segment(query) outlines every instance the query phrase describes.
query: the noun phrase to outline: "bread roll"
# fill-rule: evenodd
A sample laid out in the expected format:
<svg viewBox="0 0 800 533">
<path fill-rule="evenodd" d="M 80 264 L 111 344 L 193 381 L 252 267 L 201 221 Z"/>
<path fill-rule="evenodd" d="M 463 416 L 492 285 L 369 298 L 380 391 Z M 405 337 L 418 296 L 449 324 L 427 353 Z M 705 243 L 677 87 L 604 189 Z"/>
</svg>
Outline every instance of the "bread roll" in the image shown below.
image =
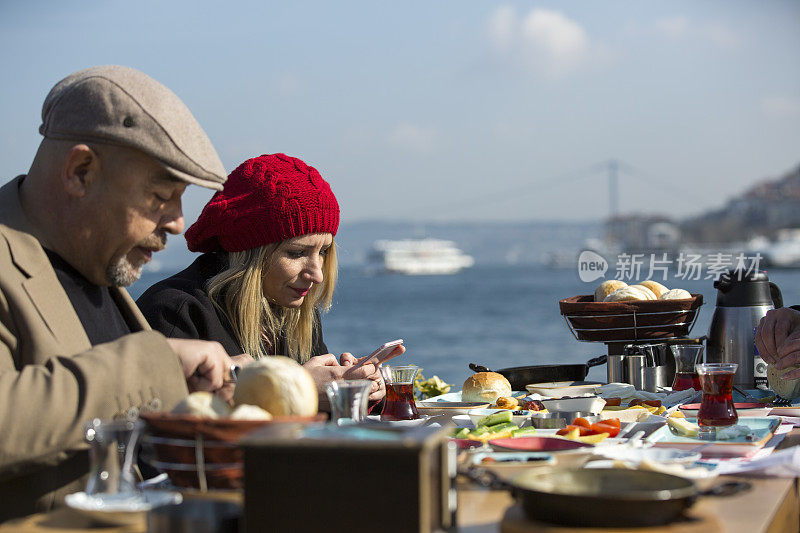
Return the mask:
<svg viewBox="0 0 800 533">
<path fill-rule="evenodd" d="M 659 299 L 663 293 L 667 292 L 669 289 L 663 285 L 655 281 L 651 280 L 642 281 L 639 285 L 644 286 L 651 290 L 655 295 L 656 299 Z"/>
<path fill-rule="evenodd" d="M 692 298 L 692 294 L 683 289 L 671 289 L 661 295 L 659 299 L 663 300 L 680 299 L 687 299 Z"/>
<path fill-rule="evenodd" d="M 629 286 L 638 289 L 643 292 L 646 296 L 646 298 L 644 299 L 651 300 L 656 300 L 657 298 L 656 294 L 650 289 L 642 284 L 638 284 Z"/>
<path fill-rule="evenodd" d="M 229 406 L 221 399 L 212 393 L 203 391 L 198 391 L 190 394 L 175 406 L 172 412 L 174 414 L 185 414 L 208 418 L 214 418 L 225 417 L 229 415 L 231 410 Z"/>
<path fill-rule="evenodd" d="M 650 297 L 643 287 L 627 286 L 616 290 L 609 294 L 604 301 L 609 302 L 633 301 L 636 300 L 648 300 Z"/>
<path fill-rule="evenodd" d="M 254 405 L 242 404 L 233 409 L 230 415 L 230 419 L 247 420 L 272 420 L 273 418 L 270 413 L 259 407 Z"/>
<path fill-rule="evenodd" d="M 792 370 L 796 370 L 797 367 L 791 367 L 784 369 L 778 370 L 770 363 L 767 368 L 767 379 L 769 388 L 773 390 L 778 397 L 789 400 L 796 398 L 800 395 L 800 379 L 783 379 L 783 374 Z"/>
<path fill-rule="evenodd" d="M 258 406 L 275 416 L 312 416 L 318 412 L 318 395 L 315 382 L 308 371 L 292 359 L 282 356 L 266 356 L 242 368 L 233 398 L 235 405 L 249 404 Z"/>
<path fill-rule="evenodd" d="M 612 292 L 620 288 L 626 287 L 628 285 L 624 281 L 616 280 L 608 280 L 601 283 L 596 289 L 594 295 L 594 302 L 603 302 L 608 295 Z"/>
<path fill-rule="evenodd" d="M 511 385 L 507 379 L 499 373 L 491 372 L 481 372 L 471 375 L 465 382 L 462 389 L 462 401 L 469 402 L 485 402 L 494 403 L 498 397 L 510 397 L 512 393 Z"/>
</svg>

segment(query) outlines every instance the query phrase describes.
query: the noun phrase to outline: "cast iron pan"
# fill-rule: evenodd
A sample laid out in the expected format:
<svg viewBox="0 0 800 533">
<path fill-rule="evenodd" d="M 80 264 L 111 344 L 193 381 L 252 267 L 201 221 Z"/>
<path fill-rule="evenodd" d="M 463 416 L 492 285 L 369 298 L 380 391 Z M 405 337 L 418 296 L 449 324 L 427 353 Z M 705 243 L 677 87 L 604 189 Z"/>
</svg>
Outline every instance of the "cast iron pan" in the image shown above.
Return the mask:
<svg viewBox="0 0 800 533">
<path fill-rule="evenodd" d="M 681 517 L 683 511 L 691 507 L 698 496 L 728 496 L 751 488 L 751 484 L 744 482 L 726 482 L 706 491 L 700 491 L 692 481 L 676 476 L 657 472 L 616 469 L 576 469 L 530 470 L 507 482 L 488 470 L 474 469 L 466 473 L 472 480 L 495 489 L 508 489 L 522 505 L 529 519 L 569 526 L 612 527 L 616 528 L 650 526 L 667 524 Z"/>
<path fill-rule="evenodd" d="M 583 381 L 586 377 L 590 367 L 601 365 L 607 362 L 607 355 L 591 359 L 585 364 L 542 365 L 513 367 L 493 371 L 502 375 L 508 379 L 514 391 L 524 391 L 526 385 L 536 383 L 571 381 Z M 475 372 L 491 372 L 488 368 L 471 362 L 468 367 Z"/>
</svg>

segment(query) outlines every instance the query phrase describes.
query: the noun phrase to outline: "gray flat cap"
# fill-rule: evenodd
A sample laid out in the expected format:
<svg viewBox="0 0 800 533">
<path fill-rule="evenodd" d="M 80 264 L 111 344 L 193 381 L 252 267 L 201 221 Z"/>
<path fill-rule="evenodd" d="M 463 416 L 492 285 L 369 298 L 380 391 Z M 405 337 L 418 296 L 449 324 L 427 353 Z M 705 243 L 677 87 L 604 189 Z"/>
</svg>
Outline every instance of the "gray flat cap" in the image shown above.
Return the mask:
<svg viewBox="0 0 800 533">
<path fill-rule="evenodd" d="M 172 175 L 182 180 L 209 188 L 221 190 L 226 179 L 226 173 L 218 155 L 205 132 L 183 102 L 168 88 L 140 71 L 122 66 L 98 66 L 79 71 L 68 76 L 54 86 L 45 100 L 42 111 L 42 124 L 39 130 L 42 135 L 52 139 L 85 141 L 124 146 L 137 149 L 160 161 Z"/>
</svg>

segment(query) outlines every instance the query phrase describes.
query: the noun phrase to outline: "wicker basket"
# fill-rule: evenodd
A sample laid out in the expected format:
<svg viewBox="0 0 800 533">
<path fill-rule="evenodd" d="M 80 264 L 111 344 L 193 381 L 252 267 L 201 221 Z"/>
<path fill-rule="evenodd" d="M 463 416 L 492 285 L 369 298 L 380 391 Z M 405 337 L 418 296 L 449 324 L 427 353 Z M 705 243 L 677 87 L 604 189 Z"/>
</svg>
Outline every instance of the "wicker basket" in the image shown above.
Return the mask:
<svg viewBox="0 0 800 533">
<path fill-rule="evenodd" d="M 620 302 L 595 302 L 593 295 L 581 295 L 561 300 L 559 304 L 560 310 L 570 330 L 577 340 L 588 342 L 628 342 L 674 338 L 688 335 L 696 321 L 699 310 L 703 303 L 703 296 L 699 294 L 692 294 L 692 298 L 671 300 L 643 300 Z"/>
<path fill-rule="evenodd" d="M 323 414 L 307 417 L 282 417 L 267 421 L 262 420 L 212 419 L 189 415 L 175 415 L 165 412 L 150 412 L 139 415 L 147 423 L 147 432 L 142 439 L 145 460 L 160 471 L 167 473 L 173 484 L 180 487 L 196 488 L 204 491 L 208 489 L 237 489 L 243 486 L 243 455 L 236 442 L 247 433 L 269 424 L 294 422 L 306 424 L 325 420 L 327 416 Z"/>
</svg>

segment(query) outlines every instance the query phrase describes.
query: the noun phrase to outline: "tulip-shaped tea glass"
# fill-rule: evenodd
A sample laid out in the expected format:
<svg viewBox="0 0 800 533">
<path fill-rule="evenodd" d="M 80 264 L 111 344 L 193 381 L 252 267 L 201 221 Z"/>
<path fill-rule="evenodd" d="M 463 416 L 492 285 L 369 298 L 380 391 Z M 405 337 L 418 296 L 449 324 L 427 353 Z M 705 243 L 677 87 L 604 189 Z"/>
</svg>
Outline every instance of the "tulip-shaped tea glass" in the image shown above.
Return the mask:
<svg viewBox="0 0 800 533">
<path fill-rule="evenodd" d="M 731 426 L 737 423 L 738 419 L 732 396 L 733 381 L 738 364 L 733 363 L 705 363 L 696 365 L 702 387 L 702 399 L 700 408 L 697 415 L 697 421 L 702 433 L 715 432 L 717 427 Z"/>
<path fill-rule="evenodd" d="M 701 387 L 700 379 L 696 369 L 696 365 L 698 361 L 702 361 L 703 345 L 699 344 L 685 344 L 681 345 L 672 345 L 670 348 L 675 359 L 676 367 L 676 372 L 672 387 L 672 391 L 679 391 L 686 390 L 691 388 L 699 391 Z"/>
<path fill-rule="evenodd" d="M 143 422 L 131 420 L 123 420 L 103 421 L 99 419 L 95 419 L 85 425 L 85 437 L 90 446 L 91 471 L 86 490 L 86 494 L 91 496 L 116 495 L 123 497 L 131 496 L 137 492 L 137 477 L 134 470 L 136 456 L 135 451 L 143 426 Z"/>
<path fill-rule="evenodd" d="M 372 384 L 372 380 L 336 380 L 326 384 L 326 392 L 331 404 L 331 421 L 339 425 L 345 425 L 360 422 L 366 419 L 369 395 Z"/>
<path fill-rule="evenodd" d="M 406 366 L 381 366 L 380 370 L 386 386 L 386 394 L 384 407 L 381 414 L 381 420 L 404 420 L 419 419 L 419 414 L 413 397 L 413 383 L 419 368 L 413 365 Z"/>
</svg>

